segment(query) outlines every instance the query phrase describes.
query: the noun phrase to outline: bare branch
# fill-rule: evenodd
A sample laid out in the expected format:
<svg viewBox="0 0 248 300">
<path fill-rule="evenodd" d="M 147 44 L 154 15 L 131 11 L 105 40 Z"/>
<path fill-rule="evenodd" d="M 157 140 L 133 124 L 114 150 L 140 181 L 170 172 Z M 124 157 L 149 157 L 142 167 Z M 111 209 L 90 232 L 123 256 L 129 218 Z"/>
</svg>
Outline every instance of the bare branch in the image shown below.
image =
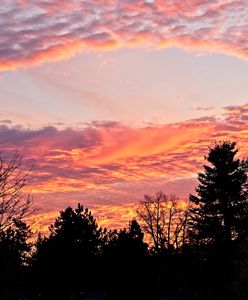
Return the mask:
<svg viewBox="0 0 248 300">
<path fill-rule="evenodd" d="M 164 249 L 170 250 L 173 249 L 178 250 L 182 246 L 186 239 L 186 234 L 188 222 L 188 207 L 183 208 L 182 203 L 175 195 L 168 196 L 162 192 L 159 192 L 154 196 L 145 195 L 143 201 L 141 201 L 139 207 L 136 212 L 141 222 L 144 232 L 149 236 L 152 241 L 155 251 L 158 252 Z"/>
<path fill-rule="evenodd" d="M 0 157 L 0 230 L 3 230 L 13 224 L 14 220 L 19 221 L 21 220 L 32 212 L 31 207 L 32 203 L 30 195 L 25 195 L 23 192 L 23 188 L 25 187 L 27 179 L 29 172 L 24 173 L 21 168 L 22 158 L 20 154 L 16 153 L 9 161 L 5 161 Z"/>
</svg>

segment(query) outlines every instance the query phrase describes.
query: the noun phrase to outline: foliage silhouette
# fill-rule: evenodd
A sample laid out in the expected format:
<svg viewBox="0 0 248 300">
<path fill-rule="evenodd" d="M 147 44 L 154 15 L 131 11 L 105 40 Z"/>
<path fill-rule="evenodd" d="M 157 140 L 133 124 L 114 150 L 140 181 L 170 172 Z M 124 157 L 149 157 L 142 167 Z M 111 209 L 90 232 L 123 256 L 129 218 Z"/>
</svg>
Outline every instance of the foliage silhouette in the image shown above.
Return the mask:
<svg viewBox="0 0 248 300">
<path fill-rule="evenodd" d="M 82 205 L 78 204 L 78 207 L 74 210 L 70 207 L 66 208 L 65 211 L 61 211 L 59 217 L 55 221 L 54 225 L 50 225 L 50 231 L 51 233 L 49 239 L 62 244 L 66 247 L 67 246 L 73 247 L 75 249 L 80 249 L 85 254 L 90 256 L 98 254 L 101 248 L 101 244 L 103 241 L 106 231 L 106 229 L 98 228 L 96 221 L 90 211 L 86 208 L 84 209 Z"/>
<path fill-rule="evenodd" d="M 234 299 L 233 294 L 231 290 L 233 278 L 238 274 L 235 271 L 235 257 L 237 254 L 236 248 L 247 238 L 248 222 L 248 179 L 247 174 L 248 168 L 248 164 L 247 160 L 236 159 L 236 155 L 238 151 L 235 142 L 227 141 L 216 143 L 214 147 L 209 149 L 209 152 L 206 158 L 208 164 L 203 166 L 205 171 L 198 174 L 199 185 L 196 189 L 198 196 L 190 195 L 190 199 L 194 205 L 191 211 L 191 218 L 189 230 L 190 245 L 192 250 L 196 252 L 198 256 L 197 261 L 202 270 L 199 279 L 201 287 L 198 291 L 198 299 Z"/>
<path fill-rule="evenodd" d="M 247 234 L 248 226 L 248 179 L 247 174 L 248 168 L 248 164 L 247 160 L 236 159 L 235 156 L 238 152 L 235 142 L 223 141 L 210 148 L 209 153 L 206 159 L 209 164 L 204 166 L 204 172 L 198 174 L 199 185 L 196 190 L 199 196 L 190 195 L 190 200 L 196 205 L 191 210 L 192 216 L 191 235 L 194 241 L 200 244 L 204 244 L 211 245 L 211 244 L 220 245 L 224 243 L 229 245 L 232 241 L 241 239 Z"/>
<path fill-rule="evenodd" d="M 129 228 L 127 229 L 125 228 L 120 230 L 119 232 L 115 230 L 108 233 L 109 239 L 107 246 L 105 248 L 105 255 L 116 256 L 127 257 L 127 258 L 131 257 L 135 258 L 145 256 L 147 253 L 148 244 L 144 242 L 143 237 L 144 239 L 144 234 L 142 231 L 140 226 L 136 220 L 132 220 L 129 224 Z"/>
<path fill-rule="evenodd" d="M 89 210 L 79 204 L 75 210 L 70 207 L 60 212 L 60 216 L 56 219 L 54 224 L 50 228 L 50 236 L 47 238 L 39 238 L 37 242 L 37 250 L 34 256 L 33 263 L 33 267 L 35 271 L 36 282 L 36 286 L 43 287 L 38 291 L 42 295 L 52 295 L 55 297 L 60 296 L 61 298 L 66 297 L 72 292 L 78 292 L 91 289 L 93 284 L 97 287 L 97 281 L 95 278 L 95 272 L 100 266 L 100 262 L 98 258 L 101 254 L 102 245 L 106 238 L 106 230 L 99 228 L 94 218 Z"/>
<path fill-rule="evenodd" d="M 0 294 L 0 299 L 7 299 L 12 295 L 16 295 L 18 298 L 25 290 L 25 286 L 26 284 L 23 280 L 23 276 L 29 260 L 29 256 L 28 254 L 31 249 L 31 244 L 29 240 L 32 234 L 30 228 L 24 222 L 20 221 L 14 219 L 12 225 L 8 227 L 5 231 L 0 231 L 0 281 L 1 285 Z"/>
<path fill-rule="evenodd" d="M 144 234 L 140 226 L 136 220 L 131 220 L 128 227 L 120 230 L 109 231 L 108 236 L 108 241 L 104 248 L 103 252 L 105 275 L 106 280 L 105 285 L 110 299 L 150 299 L 152 287 L 150 278 L 146 275 L 153 272 L 148 264 L 148 244 L 144 242 Z M 144 285 L 146 289 L 141 288 Z"/>
</svg>

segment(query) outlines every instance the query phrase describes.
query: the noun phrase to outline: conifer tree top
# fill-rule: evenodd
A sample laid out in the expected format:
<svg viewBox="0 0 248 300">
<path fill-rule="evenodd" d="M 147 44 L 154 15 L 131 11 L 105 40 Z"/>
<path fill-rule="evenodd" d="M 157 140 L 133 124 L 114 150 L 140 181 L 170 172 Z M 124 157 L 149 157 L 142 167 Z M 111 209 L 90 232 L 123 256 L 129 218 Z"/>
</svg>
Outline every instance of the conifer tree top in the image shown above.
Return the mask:
<svg viewBox="0 0 248 300">
<path fill-rule="evenodd" d="M 196 205 L 192 210 L 192 217 L 193 221 L 192 232 L 195 237 L 204 242 L 231 241 L 238 238 L 246 230 L 244 224 L 247 224 L 248 206 L 248 178 L 247 174 L 248 168 L 248 164 L 247 160 L 240 160 L 235 157 L 238 151 L 236 147 L 236 143 L 231 141 L 224 141 L 216 143 L 214 147 L 209 149 L 209 153 L 205 158 L 209 164 L 203 166 L 205 171 L 198 173 L 199 186 L 196 189 L 197 195 L 190 195 L 190 200 Z"/>
</svg>

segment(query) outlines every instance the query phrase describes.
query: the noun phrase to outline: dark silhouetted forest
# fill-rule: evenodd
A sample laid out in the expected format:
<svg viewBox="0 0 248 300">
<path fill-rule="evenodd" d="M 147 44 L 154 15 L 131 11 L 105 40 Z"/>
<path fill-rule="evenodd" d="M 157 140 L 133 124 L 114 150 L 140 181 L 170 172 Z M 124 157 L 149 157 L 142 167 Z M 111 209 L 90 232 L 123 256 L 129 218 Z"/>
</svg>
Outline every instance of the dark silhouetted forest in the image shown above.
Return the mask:
<svg viewBox="0 0 248 300">
<path fill-rule="evenodd" d="M 31 228 L 25 222 L 25 218 L 32 210 L 30 198 L 22 194 L 22 189 L 26 182 L 26 175 L 21 172 L 20 156 L 15 156 L 10 162 L 0 161 L 0 300 L 63 299 L 105 299 L 118 300 L 127 299 L 206 300 L 248 300 L 248 160 L 237 158 L 236 142 L 222 141 L 212 147 L 205 158 L 206 163 L 198 174 L 198 184 L 194 195 L 189 195 L 189 199 L 183 202 L 175 196 L 160 192 L 154 195 L 145 195 L 137 209 L 137 218 L 130 221 L 126 228 L 118 230 L 109 230 L 98 226 L 97 221 L 88 209 L 79 204 L 76 208 L 68 207 L 63 210 L 49 229 L 49 233 L 46 237 L 40 236 L 33 242 Z"/>
</svg>

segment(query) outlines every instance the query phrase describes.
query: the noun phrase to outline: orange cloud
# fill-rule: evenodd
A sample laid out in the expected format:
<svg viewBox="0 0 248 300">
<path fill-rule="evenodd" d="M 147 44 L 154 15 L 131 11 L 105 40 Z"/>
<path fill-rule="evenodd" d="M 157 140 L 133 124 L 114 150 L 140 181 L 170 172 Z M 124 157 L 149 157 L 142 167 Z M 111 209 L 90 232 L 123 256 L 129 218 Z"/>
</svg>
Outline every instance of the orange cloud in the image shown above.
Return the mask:
<svg viewBox="0 0 248 300">
<path fill-rule="evenodd" d="M 183 1 L 179 0 L 171 1 L 167 0 L 141 1 L 122 1 L 118 0 L 102 1 L 97 0 L 65 2 L 56 0 L 48 1 L 3 0 L 1 4 L 0 21 L 0 71 L 8 70 L 26 66 L 35 65 L 50 61 L 63 60 L 85 50 L 106 50 L 121 47 L 169 47 L 174 46 L 198 51 L 227 54 L 247 59 L 248 55 L 247 48 L 247 4 L 245 0 L 221 0 L 215 1 L 205 0 Z"/>
<path fill-rule="evenodd" d="M 42 215 L 47 212 L 47 220 L 39 219 L 44 226 L 54 218 L 54 212 L 64 209 L 68 205 L 75 206 L 79 201 L 91 209 L 98 208 L 97 212 L 102 219 L 103 223 L 116 227 L 126 224 L 126 216 L 130 217 L 131 213 L 125 213 L 120 209 L 118 214 L 118 206 L 126 209 L 140 201 L 145 193 L 154 193 L 161 190 L 169 194 L 174 193 L 184 200 L 196 185 L 196 174 L 201 169 L 204 162 L 204 156 L 208 150 L 208 146 L 213 144 L 216 140 L 231 139 L 237 141 L 241 157 L 247 157 L 248 130 L 248 104 L 241 106 L 229 106 L 224 108 L 221 115 L 200 118 L 172 124 L 147 126 L 140 128 L 135 128 L 112 122 L 94 122 L 81 129 L 66 128 L 60 130 L 52 126 L 39 129 L 25 129 L 13 126 L 10 120 L 0 127 L 1 154 L 6 158 L 16 151 L 21 151 L 23 155 L 23 166 L 26 170 L 33 169 L 26 188 L 27 192 L 31 191 L 37 205 L 41 210 Z M 104 220 L 104 210 L 110 215 Z"/>
<path fill-rule="evenodd" d="M 118 229 L 128 227 L 129 221 L 137 217 L 136 210 L 138 206 L 133 203 L 125 203 L 127 204 L 99 205 L 94 205 L 89 208 L 95 218 L 96 218 L 98 226 L 103 228 L 114 229 Z M 49 232 L 49 226 L 54 223 L 55 218 L 59 217 L 59 211 L 57 210 L 43 213 L 45 212 L 40 212 L 28 218 L 27 221 L 30 225 L 35 236 L 39 233 L 46 236 Z"/>
</svg>

